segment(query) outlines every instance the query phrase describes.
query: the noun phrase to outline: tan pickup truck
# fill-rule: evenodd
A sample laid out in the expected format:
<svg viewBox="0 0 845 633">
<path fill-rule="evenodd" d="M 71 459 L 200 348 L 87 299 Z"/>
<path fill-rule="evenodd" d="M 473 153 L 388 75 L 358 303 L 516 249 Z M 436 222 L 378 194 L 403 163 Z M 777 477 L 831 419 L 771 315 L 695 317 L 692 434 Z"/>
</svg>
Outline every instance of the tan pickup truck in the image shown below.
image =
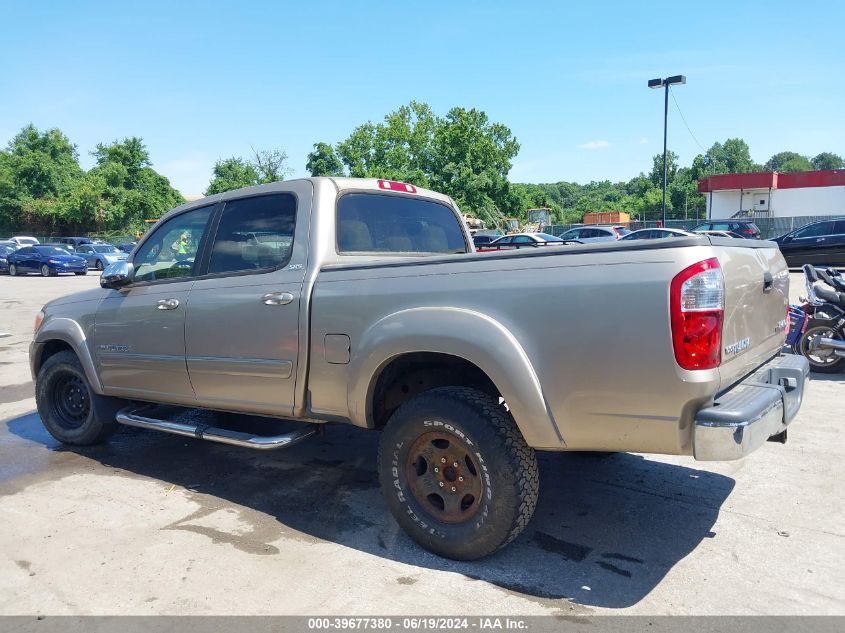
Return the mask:
<svg viewBox="0 0 845 633">
<path fill-rule="evenodd" d="M 537 450 L 665 453 L 710 460 L 737 460 L 769 440 L 786 441 L 786 427 L 800 406 L 808 364 L 802 357 L 781 355 L 787 324 L 788 273 L 783 257 L 772 242 L 708 237 L 567 246 L 476 255 L 460 213 L 451 198 L 402 183 L 380 180 L 312 178 L 233 191 L 183 205 L 164 216 L 138 244 L 128 261 L 112 264 L 101 277 L 101 288 L 53 300 L 39 314 L 30 353 L 39 413 L 48 431 L 62 443 L 84 445 L 105 439 L 119 423 L 259 449 L 284 448 L 323 430 L 328 422 L 382 431 L 378 470 L 388 508 L 411 537 L 430 550 L 451 558 L 472 559 L 492 553 L 516 537 L 532 517 L 538 494 Z M 177 406 L 300 420 L 302 428 L 276 437 L 211 427 L 169 414 Z"/>
</svg>

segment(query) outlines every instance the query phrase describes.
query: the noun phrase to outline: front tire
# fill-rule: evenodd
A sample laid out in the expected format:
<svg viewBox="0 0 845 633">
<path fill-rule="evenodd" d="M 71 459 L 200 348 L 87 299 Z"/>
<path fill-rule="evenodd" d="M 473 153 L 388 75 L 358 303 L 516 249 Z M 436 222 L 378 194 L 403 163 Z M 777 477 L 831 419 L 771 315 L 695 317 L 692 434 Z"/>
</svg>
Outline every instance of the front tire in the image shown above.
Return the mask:
<svg viewBox="0 0 845 633">
<path fill-rule="evenodd" d="M 42 276 L 45 277 L 49 277 L 53 275 L 53 273 L 51 270 L 48 265 L 45 264 L 41 266 L 40 271 Z"/>
<path fill-rule="evenodd" d="M 41 367 L 36 382 L 36 402 L 38 412 L 47 431 L 59 442 L 72 445 L 91 445 L 105 440 L 116 428 L 115 413 L 123 404 L 120 400 L 99 395 L 92 390 L 79 359 L 72 351 L 63 351 L 50 356 Z"/>
<path fill-rule="evenodd" d="M 439 555 L 456 560 L 473 560 L 489 555 L 512 541 L 528 525 L 536 505 L 539 488 L 539 473 L 535 452 L 527 444 L 506 409 L 487 393 L 464 387 L 443 387 L 424 392 L 403 404 L 391 417 L 381 436 L 378 459 L 381 488 L 395 520 L 421 546 Z"/>
<path fill-rule="evenodd" d="M 103 271 L 104 269 L 104 265 L 102 261 L 101 260 L 97 260 L 95 266 L 96 270 L 99 271 Z"/>
<path fill-rule="evenodd" d="M 9 264 L 9 275 L 12 276 L 17 276 L 18 272 L 17 268 L 15 264 Z"/>
</svg>

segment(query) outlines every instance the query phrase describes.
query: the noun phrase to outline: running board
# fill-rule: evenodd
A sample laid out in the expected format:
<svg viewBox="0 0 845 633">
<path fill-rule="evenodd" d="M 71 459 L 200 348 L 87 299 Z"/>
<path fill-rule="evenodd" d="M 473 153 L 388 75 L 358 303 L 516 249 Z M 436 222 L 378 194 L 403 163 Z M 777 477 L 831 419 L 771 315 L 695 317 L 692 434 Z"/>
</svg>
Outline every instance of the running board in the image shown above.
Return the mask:
<svg viewBox="0 0 845 633">
<path fill-rule="evenodd" d="M 298 429 L 281 435 L 271 436 L 263 436 L 220 428 L 202 424 L 190 424 L 153 418 L 141 415 L 142 411 L 150 410 L 150 407 L 129 407 L 119 411 L 116 415 L 117 422 L 132 427 L 157 430 L 172 434 L 206 440 L 214 442 L 259 450 L 270 450 L 290 447 L 318 433 L 321 425 L 310 424 L 308 428 Z"/>
</svg>

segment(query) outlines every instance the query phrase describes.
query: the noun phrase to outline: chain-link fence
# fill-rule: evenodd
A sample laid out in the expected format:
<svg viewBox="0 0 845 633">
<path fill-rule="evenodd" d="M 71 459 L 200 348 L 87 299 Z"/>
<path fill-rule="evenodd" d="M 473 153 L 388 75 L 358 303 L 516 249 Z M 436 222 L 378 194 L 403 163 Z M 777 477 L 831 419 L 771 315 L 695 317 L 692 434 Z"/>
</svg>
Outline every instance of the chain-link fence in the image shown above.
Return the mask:
<svg viewBox="0 0 845 633">
<path fill-rule="evenodd" d="M 767 239 L 781 235 L 812 222 L 828 219 L 833 219 L 833 216 L 807 216 L 738 218 L 736 219 L 752 219 L 761 231 L 761 238 Z M 668 220 L 664 225 L 659 221 L 632 221 L 626 224 L 631 231 L 646 228 L 655 228 L 662 225 L 668 228 L 690 230 L 704 222 L 732 221 L 730 219 L 718 220 Z M 558 236 L 570 229 L 583 226 L 583 224 L 556 224 L 543 227 L 543 232 Z"/>
</svg>

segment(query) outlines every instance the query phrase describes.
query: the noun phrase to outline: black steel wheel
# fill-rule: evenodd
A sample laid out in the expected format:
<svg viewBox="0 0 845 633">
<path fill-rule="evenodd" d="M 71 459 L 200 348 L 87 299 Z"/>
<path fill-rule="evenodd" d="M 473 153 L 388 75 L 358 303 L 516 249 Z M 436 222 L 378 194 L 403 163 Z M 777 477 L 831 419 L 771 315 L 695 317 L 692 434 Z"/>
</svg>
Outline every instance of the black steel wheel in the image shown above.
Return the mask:
<svg viewBox="0 0 845 633">
<path fill-rule="evenodd" d="M 36 382 L 36 403 L 42 422 L 49 433 L 60 442 L 73 445 L 88 445 L 102 441 L 116 429 L 115 412 L 126 403 L 118 399 L 103 396 L 94 392 L 88 381 L 81 363 L 73 351 L 60 351 L 49 357 L 41 367 Z"/>
</svg>

